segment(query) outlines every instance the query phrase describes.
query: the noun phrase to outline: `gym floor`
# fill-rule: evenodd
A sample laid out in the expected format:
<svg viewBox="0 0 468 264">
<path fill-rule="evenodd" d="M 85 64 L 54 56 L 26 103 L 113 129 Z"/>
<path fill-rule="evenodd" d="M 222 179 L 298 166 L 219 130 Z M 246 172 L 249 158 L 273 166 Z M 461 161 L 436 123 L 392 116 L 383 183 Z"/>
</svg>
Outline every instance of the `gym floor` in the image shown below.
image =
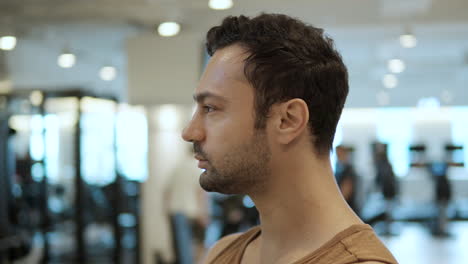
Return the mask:
<svg viewBox="0 0 468 264">
<path fill-rule="evenodd" d="M 396 223 L 395 230 L 398 235 L 387 237 L 381 237 L 382 241 L 387 245 L 398 261 L 402 264 L 457 264 L 468 263 L 468 222 L 451 222 L 449 225 L 449 236 L 441 238 L 434 237 L 430 234 L 429 230 L 422 225 L 417 223 Z"/>
<path fill-rule="evenodd" d="M 468 222 L 451 222 L 449 225 L 449 231 L 450 235 L 448 237 L 438 238 L 432 236 L 426 227 L 419 223 L 406 223 L 398 222 L 394 223 L 393 230 L 397 235 L 385 237 L 381 236 L 382 241 L 387 245 L 400 264 L 459 264 L 468 263 L 468 252 L 467 248 L 468 242 Z M 18 264 L 31 264 L 38 263 L 37 260 L 41 253 L 37 247 L 29 257 L 13 263 Z"/>
</svg>

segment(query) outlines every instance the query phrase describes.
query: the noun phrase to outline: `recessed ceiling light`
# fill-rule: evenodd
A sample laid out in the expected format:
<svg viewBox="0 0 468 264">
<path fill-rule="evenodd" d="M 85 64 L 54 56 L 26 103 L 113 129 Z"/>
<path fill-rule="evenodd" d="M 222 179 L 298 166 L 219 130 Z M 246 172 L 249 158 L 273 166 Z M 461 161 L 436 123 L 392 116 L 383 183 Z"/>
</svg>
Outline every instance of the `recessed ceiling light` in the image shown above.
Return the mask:
<svg viewBox="0 0 468 264">
<path fill-rule="evenodd" d="M 399 59 L 391 59 L 393 60 L 389 60 L 387 66 L 389 71 L 393 73 L 400 73 L 404 71 L 406 67 L 404 61 L 403 61 Z"/>
<path fill-rule="evenodd" d="M 104 66 L 106 67 L 102 67 L 99 74 L 101 79 L 105 81 L 111 81 L 115 79 L 117 75 L 117 71 L 115 67 L 109 66 Z"/>
<path fill-rule="evenodd" d="M 402 47 L 407 48 L 412 48 L 416 46 L 417 45 L 417 41 L 416 37 L 412 34 L 402 34 L 399 38 L 400 43 Z"/>
<path fill-rule="evenodd" d="M 210 0 L 209 2 L 209 6 L 211 9 L 218 10 L 224 10 L 232 8 L 233 4 L 233 1 L 231 0 Z"/>
<path fill-rule="evenodd" d="M 398 80 L 396 76 L 392 74 L 387 74 L 383 76 L 382 82 L 384 86 L 385 87 L 389 89 L 395 88 L 398 84 Z"/>
<path fill-rule="evenodd" d="M 42 92 L 38 91 L 33 91 L 30 95 L 29 99 L 30 99 L 31 104 L 35 106 L 39 106 L 42 102 L 43 100 L 43 96 Z"/>
<path fill-rule="evenodd" d="M 8 51 L 8 50 L 12 50 L 15 48 L 17 41 L 16 37 L 12 36 L 2 36 L 4 37 L 0 37 L 0 49 Z"/>
<path fill-rule="evenodd" d="M 164 37 L 169 37 L 177 35 L 180 31 L 180 26 L 178 23 L 174 22 L 163 22 L 165 23 L 161 23 L 158 27 L 158 34 Z"/>
<path fill-rule="evenodd" d="M 76 62 L 76 56 L 73 54 L 69 52 L 63 52 L 58 58 L 57 62 L 60 67 L 65 68 L 69 68 L 73 67 Z"/>
</svg>

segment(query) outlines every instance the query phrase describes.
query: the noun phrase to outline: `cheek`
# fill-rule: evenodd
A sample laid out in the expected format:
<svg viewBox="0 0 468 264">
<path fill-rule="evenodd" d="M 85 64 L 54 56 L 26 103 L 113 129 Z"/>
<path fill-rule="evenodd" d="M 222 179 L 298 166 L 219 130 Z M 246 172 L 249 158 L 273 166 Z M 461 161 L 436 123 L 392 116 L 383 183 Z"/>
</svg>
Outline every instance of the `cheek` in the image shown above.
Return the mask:
<svg viewBox="0 0 468 264">
<path fill-rule="evenodd" d="M 244 144 L 250 139 L 253 134 L 253 121 L 250 123 L 244 119 L 236 118 L 225 118 L 221 120 L 211 121 L 207 120 L 206 125 L 206 152 L 214 154 L 220 152 L 225 152 L 231 149 L 237 145 Z"/>
</svg>

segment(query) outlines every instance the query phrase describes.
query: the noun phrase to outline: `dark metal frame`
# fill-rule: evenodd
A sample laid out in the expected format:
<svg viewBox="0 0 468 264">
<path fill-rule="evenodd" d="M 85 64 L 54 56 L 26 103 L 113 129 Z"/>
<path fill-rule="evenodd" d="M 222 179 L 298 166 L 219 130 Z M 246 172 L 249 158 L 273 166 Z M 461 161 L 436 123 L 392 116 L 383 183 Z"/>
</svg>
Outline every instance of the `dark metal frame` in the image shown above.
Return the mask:
<svg viewBox="0 0 468 264">
<path fill-rule="evenodd" d="M 43 99 L 41 103 L 38 107 L 39 112 L 43 117 L 45 114 L 44 104 L 47 98 L 68 97 L 74 97 L 78 99 L 77 120 L 74 139 L 75 147 L 74 159 L 75 165 L 75 211 L 75 218 L 76 230 L 75 234 L 76 246 L 76 263 L 86 263 L 86 251 L 84 235 L 85 225 L 83 217 L 84 210 L 83 205 L 83 200 L 84 196 L 83 189 L 83 182 L 81 168 L 81 136 L 82 122 L 81 117 L 82 113 L 81 106 L 81 101 L 84 97 L 88 97 L 102 99 L 107 99 L 119 103 L 115 97 L 107 96 L 100 96 L 77 89 L 69 89 L 56 91 L 39 90 L 43 95 Z M 122 190 L 120 173 L 117 173 L 117 166 L 115 171 L 116 177 L 115 183 L 111 186 L 115 195 L 112 201 L 112 223 L 115 246 L 112 258 L 113 263 L 119 264 L 122 260 L 121 255 L 122 249 L 121 240 L 122 234 L 118 218 L 121 211 L 122 205 L 120 194 Z M 41 225 L 41 230 L 44 240 L 44 254 L 41 263 L 48 263 L 50 259 L 49 252 L 50 247 L 47 234 L 51 225 L 47 203 L 47 176 L 44 169 L 44 175 L 41 185 L 41 213 L 45 219 Z M 5 97 L 8 101 L 12 98 L 27 98 L 35 90 L 20 89 L 7 93 L 0 93 L 0 97 Z M 140 243 L 137 243 L 135 250 L 136 252 L 136 262 L 139 263 L 140 259 Z M 140 227 L 138 220 L 135 229 L 137 241 L 140 241 Z M 114 153 L 116 153 L 117 146 L 116 137 L 116 125 L 114 122 Z M 45 126 L 42 134 L 45 138 Z M 43 159 L 41 162 L 44 167 L 45 163 Z"/>
</svg>

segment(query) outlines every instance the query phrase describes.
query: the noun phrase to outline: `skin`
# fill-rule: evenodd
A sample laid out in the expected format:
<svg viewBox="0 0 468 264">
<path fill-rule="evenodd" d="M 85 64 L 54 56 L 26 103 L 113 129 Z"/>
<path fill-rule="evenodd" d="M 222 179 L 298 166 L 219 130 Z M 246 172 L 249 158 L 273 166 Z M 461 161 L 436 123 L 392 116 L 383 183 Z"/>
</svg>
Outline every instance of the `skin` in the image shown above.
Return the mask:
<svg viewBox="0 0 468 264">
<path fill-rule="evenodd" d="M 255 114 L 254 105 L 254 90 L 243 74 L 244 60 L 248 55 L 245 49 L 235 44 L 219 50 L 212 57 L 195 91 L 197 109 L 192 119 L 184 130 L 182 136 L 186 141 L 193 142 L 197 153 L 196 158 L 200 160 L 199 166 L 207 170 L 200 176 L 200 183 L 211 191 L 248 194 L 253 200 L 260 214 L 262 234 L 248 246 L 241 263 L 291 263 L 314 251 L 341 231 L 354 224 L 362 224 L 361 220 L 350 209 L 341 195 L 334 178 L 329 157 L 317 155 L 310 139 L 311 135 L 307 125 L 309 114 L 306 103 L 300 99 L 294 99 L 273 105 L 270 110 L 265 129 L 261 130 L 254 129 Z M 205 263 L 209 263 L 212 258 L 237 235 L 223 238 L 209 253 Z M 257 167 L 252 171 L 244 171 L 246 163 Z"/>
<path fill-rule="evenodd" d="M 200 167 L 206 170 L 200 177 L 200 185 L 207 191 L 214 191 L 229 194 L 245 194 L 260 191 L 265 183 L 269 168 L 268 163 L 271 156 L 265 131 L 255 130 L 251 128 L 254 121 L 254 116 L 252 112 L 253 98 L 253 90 L 246 80 L 242 72 L 243 62 L 241 57 L 232 57 L 233 53 L 217 53 L 216 59 L 211 61 L 201 79 L 200 84 L 195 93 L 194 98 L 197 103 L 197 109 L 191 121 L 183 133 L 183 139 L 194 143 L 194 150 L 197 158 L 202 160 Z"/>
</svg>

